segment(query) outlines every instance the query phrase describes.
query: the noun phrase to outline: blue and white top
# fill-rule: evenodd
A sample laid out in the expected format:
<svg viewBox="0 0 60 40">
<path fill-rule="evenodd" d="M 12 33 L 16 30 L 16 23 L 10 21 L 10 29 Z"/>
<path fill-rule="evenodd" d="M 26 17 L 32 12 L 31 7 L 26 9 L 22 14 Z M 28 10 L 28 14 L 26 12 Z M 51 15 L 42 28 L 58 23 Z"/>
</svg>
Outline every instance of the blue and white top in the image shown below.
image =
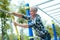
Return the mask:
<svg viewBox="0 0 60 40">
<path fill-rule="evenodd" d="M 23 15 L 22 19 L 23 18 L 26 19 L 31 22 L 27 25 L 30 27 L 33 27 L 36 32 L 37 35 L 43 37 L 41 36 L 45 36 L 48 31 L 46 30 L 45 29 L 43 24 L 41 20 L 41 18 L 37 13 L 34 19 L 33 19 L 29 16 Z"/>
</svg>

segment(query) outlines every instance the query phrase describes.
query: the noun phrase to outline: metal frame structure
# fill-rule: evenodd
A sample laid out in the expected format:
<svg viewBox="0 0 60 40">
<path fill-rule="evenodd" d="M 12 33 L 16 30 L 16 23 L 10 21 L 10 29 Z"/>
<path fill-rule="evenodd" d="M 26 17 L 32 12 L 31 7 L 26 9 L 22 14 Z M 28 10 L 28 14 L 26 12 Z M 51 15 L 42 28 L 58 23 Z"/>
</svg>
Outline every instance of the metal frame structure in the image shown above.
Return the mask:
<svg viewBox="0 0 60 40">
<path fill-rule="evenodd" d="M 43 8 L 40 8 L 39 6 L 43 5 L 43 4 L 48 4 L 50 2 L 54 1 L 54 0 L 52 0 L 41 4 L 38 4 L 34 6 L 38 6 L 38 9 L 40 10 L 49 16 L 54 19 L 53 20 L 55 20 L 58 23 L 60 24 L 60 22 L 56 18 L 58 18 L 59 16 L 58 15 L 60 15 L 59 13 L 60 11 L 59 10 L 60 10 L 60 7 L 55 8 L 51 10 L 48 10 L 48 11 L 44 10 L 47 8 L 48 9 L 54 6 L 57 6 L 60 5 L 60 3 L 57 3 Z M 53 12 L 53 13 L 49 13 L 49 12 Z M 58 11 L 55 11 L 55 10 L 58 10 Z M 55 11 L 55 12 L 54 12 Z M 57 16 L 57 17 L 56 16 Z"/>
</svg>

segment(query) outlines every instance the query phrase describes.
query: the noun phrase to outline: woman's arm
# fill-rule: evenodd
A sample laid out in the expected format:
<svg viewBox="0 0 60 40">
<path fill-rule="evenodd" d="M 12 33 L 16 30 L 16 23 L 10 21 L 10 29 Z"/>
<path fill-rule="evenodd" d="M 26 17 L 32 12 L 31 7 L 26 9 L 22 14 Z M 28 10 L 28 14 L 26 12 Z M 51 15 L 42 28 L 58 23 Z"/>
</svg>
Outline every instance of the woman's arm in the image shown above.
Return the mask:
<svg viewBox="0 0 60 40">
<path fill-rule="evenodd" d="M 15 12 L 12 13 L 12 14 L 18 17 L 22 18 L 23 15 Z"/>
<path fill-rule="evenodd" d="M 21 24 L 14 22 L 14 25 L 16 26 L 25 27 L 23 28 L 28 28 L 28 24 Z"/>
<path fill-rule="evenodd" d="M 19 24 L 19 26 L 26 28 L 28 28 L 28 24 Z"/>
<path fill-rule="evenodd" d="M 21 24 L 14 22 L 14 25 L 17 26 L 24 27 L 25 28 L 32 27 L 36 25 L 36 23 L 32 23 L 26 24 Z"/>
<path fill-rule="evenodd" d="M 12 14 L 20 18 L 23 18 L 27 20 L 30 20 L 31 18 L 32 17 L 21 14 L 13 12 Z"/>
</svg>

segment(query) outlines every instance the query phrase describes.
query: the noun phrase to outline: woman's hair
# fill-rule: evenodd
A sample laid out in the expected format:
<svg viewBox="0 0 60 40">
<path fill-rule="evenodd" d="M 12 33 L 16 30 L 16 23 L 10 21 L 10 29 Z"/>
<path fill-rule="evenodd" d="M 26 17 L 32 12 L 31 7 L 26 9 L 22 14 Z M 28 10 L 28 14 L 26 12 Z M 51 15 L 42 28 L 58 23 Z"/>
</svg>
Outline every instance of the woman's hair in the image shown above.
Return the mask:
<svg viewBox="0 0 60 40">
<path fill-rule="evenodd" d="M 38 7 L 36 6 L 31 6 L 33 7 L 29 7 L 31 8 L 37 12 L 38 11 Z"/>
</svg>

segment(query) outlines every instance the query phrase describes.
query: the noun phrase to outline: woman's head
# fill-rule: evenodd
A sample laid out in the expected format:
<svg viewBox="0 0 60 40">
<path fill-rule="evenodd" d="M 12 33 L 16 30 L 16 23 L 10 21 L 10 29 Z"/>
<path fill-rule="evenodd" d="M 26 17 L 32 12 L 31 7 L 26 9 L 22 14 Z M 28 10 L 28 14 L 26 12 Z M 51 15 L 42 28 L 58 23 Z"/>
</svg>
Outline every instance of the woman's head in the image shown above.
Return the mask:
<svg viewBox="0 0 60 40">
<path fill-rule="evenodd" d="M 33 6 L 31 7 L 30 8 L 30 15 L 33 16 L 37 13 L 38 9 L 38 8 Z"/>
</svg>

